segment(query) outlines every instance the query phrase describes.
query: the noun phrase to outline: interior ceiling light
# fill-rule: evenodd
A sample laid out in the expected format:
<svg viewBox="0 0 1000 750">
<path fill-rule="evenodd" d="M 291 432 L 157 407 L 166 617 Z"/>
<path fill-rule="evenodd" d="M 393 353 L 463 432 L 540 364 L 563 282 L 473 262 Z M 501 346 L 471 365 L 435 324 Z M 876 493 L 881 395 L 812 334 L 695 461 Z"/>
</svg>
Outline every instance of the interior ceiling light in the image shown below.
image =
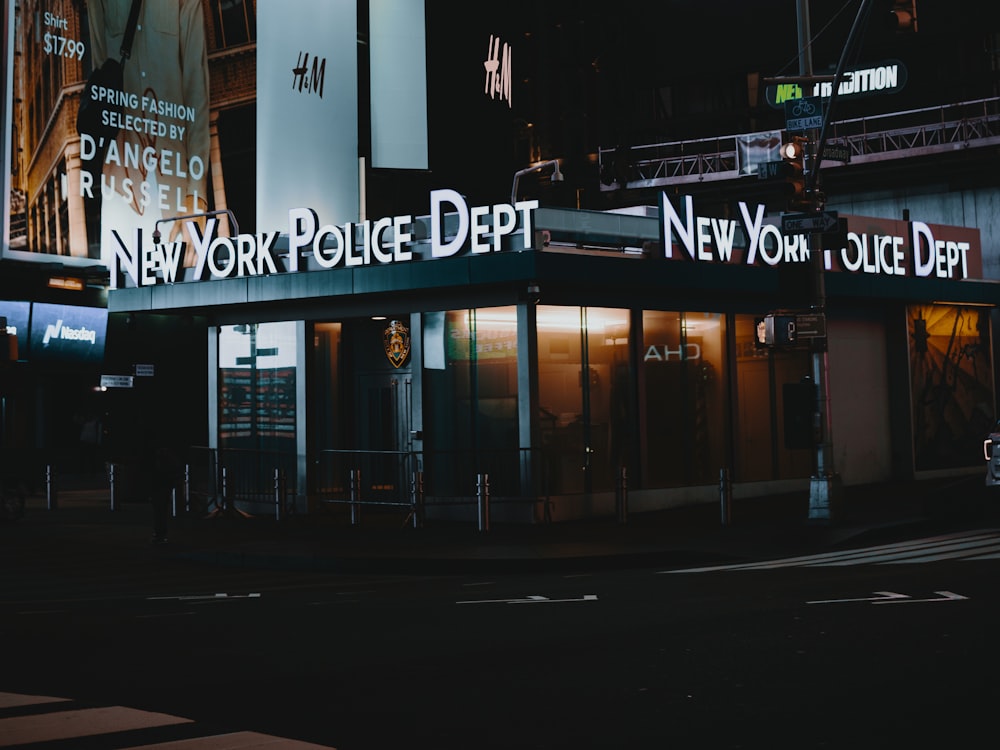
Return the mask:
<svg viewBox="0 0 1000 750">
<path fill-rule="evenodd" d="M 84 288 L 84 283 L 81 279 L 66 277 L 50 277 L 46 285 L 51 288 L 62 289 L 76 291 L 82 291 Z"/>
</svg>

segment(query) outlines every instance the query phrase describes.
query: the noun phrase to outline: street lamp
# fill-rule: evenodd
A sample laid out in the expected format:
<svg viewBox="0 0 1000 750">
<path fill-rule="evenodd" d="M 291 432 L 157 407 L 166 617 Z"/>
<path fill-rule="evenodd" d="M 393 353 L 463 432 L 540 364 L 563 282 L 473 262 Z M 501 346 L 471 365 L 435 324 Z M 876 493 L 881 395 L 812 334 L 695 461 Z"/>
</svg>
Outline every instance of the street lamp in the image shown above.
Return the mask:
<svg viewBox="0 0 1000 750">
<path fill-rule="evenodd" d="M 234 214 L 230 209 L 218 209 L 216 210 L 182 215 L 159 219 L 155 222 L 152 237 L 154 244 L 159 244 L 161 239 L 161 234 L 158 227 L 162 223 L 167 223 L 187 219 L 212 217 L 223 214 L 227 215 L 231 223 L 232 234 L 239 235 L 239 227 Z"/>
<path fill-rule="evenodd" d="M 514 173 L 511 194 L 511 204 L 515 204 L 519 181 L 522 176 L 544 169 L 545 167 L 552 166 L 554 170 L 550 178 L 552 183 L 564 181 L 564 177 L 560 169 L 560 164 L 558 160 L 548 160 L 520 170 Z"/>
</svg>

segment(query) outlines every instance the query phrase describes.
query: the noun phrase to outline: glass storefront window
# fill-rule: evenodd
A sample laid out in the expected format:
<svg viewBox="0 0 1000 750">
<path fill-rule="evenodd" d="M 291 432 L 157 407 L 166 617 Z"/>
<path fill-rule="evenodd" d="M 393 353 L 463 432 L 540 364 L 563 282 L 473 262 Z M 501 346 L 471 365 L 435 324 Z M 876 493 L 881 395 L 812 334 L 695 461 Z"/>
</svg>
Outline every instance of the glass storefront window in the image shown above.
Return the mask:
<svg viewBox="0 0 1000 750">
<path fill-rule="evenodd" d="M 263 451 L 296 452 L 296 372 L 297 348 L 294 322 L 280 323 L 257 323 L 220 327 L 219 332 L 219 448 Z"/>
<path fill-rule="evenodd" d="M 537 309 L 539 412 L 539 431 L 548 493 L 567 494 L 612 490 L 621 468 L 626 465 L 634 439 L 629 359 L 630 321 L 629 310 L 619 309 L 563 307 L 541 305 Z"/>
<path fill-rule="evenodd" d="M 338 322 L 316 323 L 313 327 L 313 374 L 309 402 L 316 407 L 310 409 L 310 419 L 311 443 L 316 450 L 341 449 L 345 447 L 345 431 L 347 424 L 341 405 L 342 398 L 341 365 L 342 324 Z"/>
<path fill-rule="evenodd" d="M 461 493 L 461 488 L 471 487 L 476 473 L 489 473 L 494 494 L 518 494 L 519 456 L 518 444 L 517 307 L 509 306 L 425 314 L 424 338 L 425 368 L 423 375 L 425 399 L 424 408 L 425 456 L 428 480 L 434 482 L 436 491 Z"/>
<path fill-rule="evenodd" d="M 644 311 L 642 317 L 643 332 L 641 357 L 640 402 L 644 437 L 642 459 L 644 488 L 705 484 L 718 481 L 719 470 L 727 465 L 726 450 L 728 435 L 726 372 L 725 321 L 721 314 Z"/>
<path fill-rule="evenodd" d="M 759 348 L 755 345 L 756 333 L 756 318 L 751 315 L 735 315 L 736 374 L 736 400 L 734 432 L 736 436 L 734 470 L 735 481 L 747 482 L 806 477 L 812 472 L 813 452 L 806 449 L 790 449 L 785 447 L 783 389 L 785 384 L 800 383 L 812 373 L 811 355 L 805 351 Z"/>
<path fill-rule="evenodd" d="M 982 440 L 992 429 L 997 417 L 993 397 L 993 376 L 989 314 L 988 309 L 941 305 L 910 306 L 907 312 L 915 469 L 921 471 L 980 465 L 982 460 Z"/>
</svg>

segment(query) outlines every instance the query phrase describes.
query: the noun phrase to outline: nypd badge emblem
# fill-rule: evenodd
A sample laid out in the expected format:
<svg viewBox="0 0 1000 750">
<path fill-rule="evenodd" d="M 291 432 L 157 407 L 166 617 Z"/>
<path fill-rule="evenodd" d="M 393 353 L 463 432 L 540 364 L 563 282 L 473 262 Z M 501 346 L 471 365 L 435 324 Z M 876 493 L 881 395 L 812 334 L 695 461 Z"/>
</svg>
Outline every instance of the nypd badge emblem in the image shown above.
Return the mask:
<svg viewBox="0 0 1000 750">
<path fill-rule="evenodd" d="M 392 320 L 383 332 L 384 349 L 388 359 L 393 366 L 397 368 L 404 364 L 410 352 L 410 331 L 400 320 Z"/>
</svg>

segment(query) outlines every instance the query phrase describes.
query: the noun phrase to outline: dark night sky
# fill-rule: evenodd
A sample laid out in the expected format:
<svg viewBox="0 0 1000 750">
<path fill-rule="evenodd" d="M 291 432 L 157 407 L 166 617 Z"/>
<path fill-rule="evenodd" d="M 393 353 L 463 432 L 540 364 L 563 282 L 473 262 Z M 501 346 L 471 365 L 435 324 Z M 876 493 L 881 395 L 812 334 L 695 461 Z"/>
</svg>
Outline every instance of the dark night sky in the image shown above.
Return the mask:
<svg viewBox="0 0 1000 750">
<path fill-rule="evenodd" d="M 417 192 L 441 186 L 467 185 L 470 199 L 484 203 L 505 199 L 514 172 L 528 164 L 527 148 L 514 137 L 527 121 L 532 123 L 541 159 L 563 159 L 568 182 L 556 202 L 571 203 L 573 188 L 594 189 L 597 169 L 587 157 L 602 147 L 656 143 L 782 127 L 781 114 L 764 105 L 752 107 L 747 90 L 747 75 L 798 75 L 796 0 L 615 0 L 512 0 L 502 3 L 471 3 L 464 0 L 427 0 L 428 82 L 431 172 Z M 989 32 L 1000 30 L 1000 4 L 965 0 L 918 0 L 919 34 L 895 35 L 878 21 L 886 17 L 891 0 L 875 0 L 856 57 L 858 64 L 902 60 L 910 73 L 905 91 L 878 100 L 843 102 L 840 118 L 913 108 L 995 95 L 997 74 L 990 69 Z M 861 0 L 812 0 L 810 7 L 814 72 L 833 72 L 857 15 Z M 512 104 L 486 96 L 484 63 L 491 33 L 510 46 L 513 57 Z"/>
</svg>

